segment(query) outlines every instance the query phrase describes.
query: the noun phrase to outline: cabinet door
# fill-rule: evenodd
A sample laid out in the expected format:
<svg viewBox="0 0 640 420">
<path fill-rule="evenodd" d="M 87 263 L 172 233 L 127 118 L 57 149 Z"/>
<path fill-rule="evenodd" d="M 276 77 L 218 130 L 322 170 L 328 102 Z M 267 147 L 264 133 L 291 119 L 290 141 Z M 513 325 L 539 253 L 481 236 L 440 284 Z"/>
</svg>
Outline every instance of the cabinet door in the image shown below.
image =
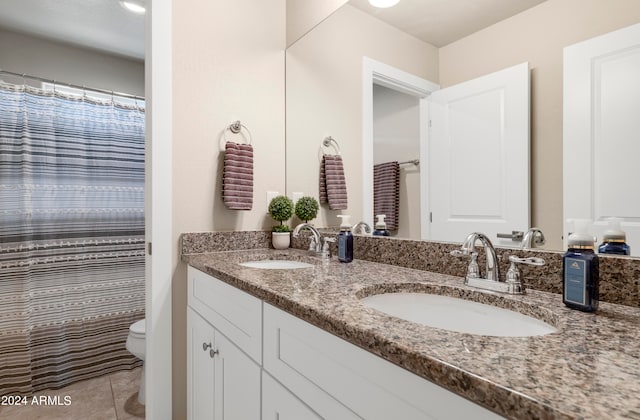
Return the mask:
<svg viewBox="0 0 640 420">
<path fill-rule="evenodd" d="M 322 418 L 309 407 L 292 394 L 268 374 L 263 371 L 263 391 L 262 420 L 321 420 Z"/>
<path fill-rule="evenodd" d="M 387 420 L 391 419 L 414 420 L 437 419 L 483 419 L 490 420 L 503 418 L 496 414 L 350 343 L 266 303 L 264 309 L 264 369 L 308 405 L 327 419 L 348 419 Z"/>
<path fill-rule="evenodd" d="M 188 377 L 187 388 L 188 401 L 187 414 L 189 420 L 206 420 L 214 418 L 214 383 L 215 367 L 213 354 L 209 351 L 214 347 L 214 328 L 189 307 L 187 311 L 188 333 L 188 351 L 187 355 L 188 367 L 187 373 Z"/>
<path fill-rule="evenodd" d="M 261 389 L 260 367 L 249 357 L 218 331 L 215 329 L 215 349 L 217 353 L 215 357 L 215 420 L 245 420 L 260 419 L 260 395 Z"/>
</svg>

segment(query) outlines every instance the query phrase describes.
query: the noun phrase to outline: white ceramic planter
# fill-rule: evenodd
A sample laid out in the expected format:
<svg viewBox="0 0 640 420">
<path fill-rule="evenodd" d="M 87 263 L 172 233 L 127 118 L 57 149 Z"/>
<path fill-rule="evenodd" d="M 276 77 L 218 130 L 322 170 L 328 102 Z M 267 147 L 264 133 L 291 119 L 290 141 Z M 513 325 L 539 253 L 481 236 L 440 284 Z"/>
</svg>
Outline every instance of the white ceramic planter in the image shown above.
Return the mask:
<svg viewBox="0 0 640 420">
<path fill-rule="evenodd" d="M 285 249 L 289 248 L 290 244 L 291 236 L 290 232 L 272 232 L 272 244 L 275 249 Z"/>
</svg>

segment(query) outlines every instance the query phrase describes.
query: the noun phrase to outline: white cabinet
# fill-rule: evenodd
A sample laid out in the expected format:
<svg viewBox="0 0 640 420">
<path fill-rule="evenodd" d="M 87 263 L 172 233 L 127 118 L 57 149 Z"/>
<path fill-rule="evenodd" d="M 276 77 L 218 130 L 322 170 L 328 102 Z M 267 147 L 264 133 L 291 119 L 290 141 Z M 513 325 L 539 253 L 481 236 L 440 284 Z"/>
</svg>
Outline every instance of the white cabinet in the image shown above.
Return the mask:
<svg viewBox="0 0 640 420">
<path fill-rule="evenodd" d="M 361 418 L 369 420 L 409 419 L 497 419 L 501 417 L 490 411 L 352 344 L 270 305 L 264 304 L 264 351 L 263 368 L 312 408 L 317 411 L 326 408 L 327 402 L 334 399 L 350 410 L 350 417 L 322 413 L 323 418 Z"/>
<path fill-rule="evenodd" d="M 270 375 L 263 371 L 263 391 L 262 420 L 323 420 L 320 416 L 270 376 Z"/>
<path fill-rule="evenodd" d="M 215 354 L 213 353 L 214 329 L 192 309 L 187 308 L 188 335 L 188 351 L 187 355 L 188 377 L 187 389 L 188 399 L 188 416 L 190 420 L 214 418 L 214 365 Z"/>
<path fill-rule="evenodd" d="M 250 358 L 190 308 L 188 308 L 188 394 L 189 398 L 188 411 L 188 418 L 194 420 L 217 419 L 215 420 L 260 419 L 260 367 Z"/>
<path fill-rule="evenodd" d="M 234 420 L 381 419 L 495 419 L 499 416 L 459 396 L 352 344 L 189 266 L 188 326 L 188 418 L 194 420 L 220 419 Z"/>
<path fill-rule="evenodd" d="M 261 368 L 256 359 L 261 360 L 262 319 L 261 314 L 262 302 L 197 270 L 190 268 L 188 273 L 189 289 L 189 306 L 187 310 L 188 342 L 187 365 L 188 363 L 187 384 L 188 403 L 187 415 L 190 420 L 214 420 L 260 419 L 261 381 Z M 238 338 L 233 342 L 231 337 Z"/>
</svg>

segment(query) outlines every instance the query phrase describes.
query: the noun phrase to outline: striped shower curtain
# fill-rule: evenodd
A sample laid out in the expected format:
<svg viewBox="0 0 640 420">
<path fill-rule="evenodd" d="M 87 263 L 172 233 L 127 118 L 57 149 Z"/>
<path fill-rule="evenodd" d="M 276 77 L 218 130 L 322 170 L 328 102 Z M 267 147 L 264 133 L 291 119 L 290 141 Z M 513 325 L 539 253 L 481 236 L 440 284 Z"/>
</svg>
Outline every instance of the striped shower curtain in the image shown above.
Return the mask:
<svg viewBox="0 0 640 420">
<path fill-rule="evenodd" d="M 120 104 L 112 99 L 105 101 L 0 82 L 0 395 L 28 394 L 44 388 L 59 388 L 72 382 L 141 364 L 124 349 L 129 325 L 144 316 L 144 109 Z"/>
</svg>

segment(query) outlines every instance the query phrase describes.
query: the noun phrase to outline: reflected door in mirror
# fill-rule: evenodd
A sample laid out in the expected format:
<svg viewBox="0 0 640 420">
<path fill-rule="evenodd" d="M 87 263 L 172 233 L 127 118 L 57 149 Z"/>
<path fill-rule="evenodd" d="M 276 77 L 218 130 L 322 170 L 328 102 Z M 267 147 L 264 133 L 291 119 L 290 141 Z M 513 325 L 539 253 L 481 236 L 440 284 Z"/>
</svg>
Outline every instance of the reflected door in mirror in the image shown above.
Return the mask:
<svg viewBox="0 0 640 420">
<path fill-rule="evenodd" d="M 610 217 L 622 218 L 622 228 L 627 234 L 627 242 L 631 247 L 631 255 L 640 256 L 640 191 L 639 184 L 640 172 L 640 23 L 564 48 L 564 137 L 563 144 L 564 184 L 565 248 L 568 230 L 567 219 L 578 218 L 594 220 L 590 233 L 596 235 L 600 243 Z"/>
</svg>

